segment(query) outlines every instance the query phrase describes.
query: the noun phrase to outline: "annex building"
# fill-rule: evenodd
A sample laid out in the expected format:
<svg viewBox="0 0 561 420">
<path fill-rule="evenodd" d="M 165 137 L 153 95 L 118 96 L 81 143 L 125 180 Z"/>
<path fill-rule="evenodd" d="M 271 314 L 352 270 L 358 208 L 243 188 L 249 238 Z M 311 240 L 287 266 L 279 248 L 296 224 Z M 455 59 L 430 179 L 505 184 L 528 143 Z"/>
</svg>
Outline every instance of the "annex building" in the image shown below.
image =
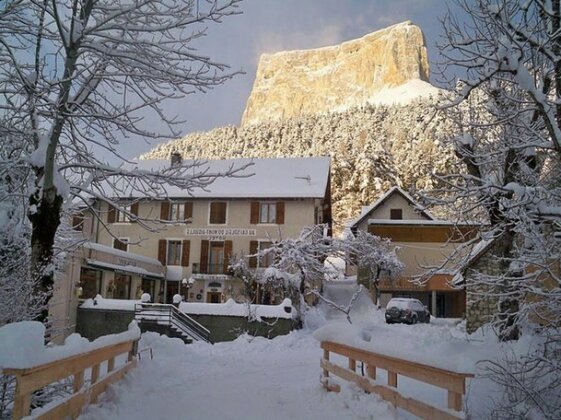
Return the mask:
<svg viewBox="0 0 561 420">
<path fill-rule="evenodd" d="M 456 272 L 456 265 L 450 259 L 463 244 L 476 236 L 479 230 L 479 225 L 471 224 L 460 224 L 438 219 L 419 205 L 407 192 L 398 187 L 393 187 L 371 205 L 364 208 L 360 216 L 349 224 L 350 232 L 362 230 L 383 238 L 389 238 L 397 248 L 397 255 L 406 267 L 399 278 L 394 280 L 382 279 L 379 284 L 382 307 L 393 297 L 410 297 L 419 299 L 429 310 L 434 317 L 463 317 L 466 311 L 466 299 L 464 287 L 454 287 L 452 280 Z M 355 267 L 347 274 L 357 274 L 359 283 L 369 284 L 369 280 L 360 269 Z"/>
</svg>

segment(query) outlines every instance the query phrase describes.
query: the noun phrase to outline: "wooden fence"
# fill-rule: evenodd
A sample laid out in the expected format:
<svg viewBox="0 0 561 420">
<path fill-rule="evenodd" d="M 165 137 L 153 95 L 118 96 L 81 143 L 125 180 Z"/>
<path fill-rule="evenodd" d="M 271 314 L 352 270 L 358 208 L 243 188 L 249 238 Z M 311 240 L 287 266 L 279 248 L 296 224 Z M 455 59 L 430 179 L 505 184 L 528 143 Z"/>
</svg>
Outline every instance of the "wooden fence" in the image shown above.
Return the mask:
<svg viewBox="0 0 561 420">
<path fill-rule="evenodd" d="M 30 414 L 30 406 L 32 393 L 57 381 L 73 376 L 73 394 L 56 405 L 51 407 L 32 418 L 37 419 L 61 419 L 69 417 L 76 418 L 80 413 L 83 406 L 96 401 L 98 396 L 105 391 L 108 385 L 119 380 L 136 365 L 137 339 L 111 345 L 30 368 L 20 369 L 4 369 L 3 373 L 7 375 L 14 375 L 16 379 L 16 386 L 12 418 L 18 420 Z M 128 358 L 124 365 L 115 370 L 115 358 L 120 355 L 128 353 Z M 85 372 L 90 369 L 90 380 L 88 385 L 84 386 Z M 101 364 L 107 362 L 106 374 L 100 377 Z"/>
<path fill-rule="evenodd" d="M 463 418 L 463 398 L 466 388 L 466 379 L 475 376 L 469 373 L 459 373 L 367 351 L 340 344 L 325 341 L 321 343 L 324 354 L 320 364 L 323 371 L 321 381 L 324 387 L 330 391 L 340 392 L 339 385 L 329 383 L 329 377 L 330 373 L 341 378 L 355 383 L 365 391 L 375 393 L 396 406 L 424 419 L 439 420 L 455 420 Z M 408 397 L 403 396 L 397 391 L 398 381 L 398 375 L 404 376 L 448 390 L 448 410 L 432 406 L 424 402 Z M 348 358 L 348 369 L 330 362 L 330 351 Z M 387 370 L 387 386 L 374 383 L 371 381 L 376 379 L 376 373 L 377 369 Z M 361 361 L 366 368 L 367 376 L 362 376 L 356 373 L 357 361 Z"/>
</svg>

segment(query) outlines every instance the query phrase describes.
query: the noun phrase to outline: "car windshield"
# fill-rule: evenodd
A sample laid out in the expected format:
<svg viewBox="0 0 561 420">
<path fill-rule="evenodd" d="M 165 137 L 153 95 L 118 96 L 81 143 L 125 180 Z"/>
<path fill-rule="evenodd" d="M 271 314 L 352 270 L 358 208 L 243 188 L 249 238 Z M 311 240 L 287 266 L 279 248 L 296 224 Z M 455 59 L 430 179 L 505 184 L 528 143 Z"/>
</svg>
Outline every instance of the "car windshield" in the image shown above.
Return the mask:
<svg viewBox="0 0 561 420">
<path fill-rule="evenodd" d="M 412 300 L 405 300 L 399 299 L 401 300 L 397 300 L 391 299 L 387 306 L 388 309 L 394 307 L 400 309 L 414 309 L 416 305 L 415 306 L 416 301 Z"/>
</svg>

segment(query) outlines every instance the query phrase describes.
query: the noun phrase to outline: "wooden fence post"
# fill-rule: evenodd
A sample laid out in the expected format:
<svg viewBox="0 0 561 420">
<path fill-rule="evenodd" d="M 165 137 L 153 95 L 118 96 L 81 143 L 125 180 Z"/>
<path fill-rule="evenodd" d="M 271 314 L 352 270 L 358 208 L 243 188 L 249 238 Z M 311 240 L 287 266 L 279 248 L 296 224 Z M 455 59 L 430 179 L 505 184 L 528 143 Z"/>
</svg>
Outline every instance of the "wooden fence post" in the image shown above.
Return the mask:
<svg viewBox="0 0 561 420">
<path fill-rule="evenodd" d="M 392 387 L 397 387 L 397 373 L 389 371 L 388 372 L 388 385 Z"/>
<path fill-rule="evenodd" d="M 376 378 L 376 366 L 374 365 L 368 364 L 367 367 L 367 371 L 368 377 L 375 380 Z"/>
<path fill-rule="evenodd" d="M 31 393 L 23 394 L 21 393 L 22 383 L 22 379 L 19 375 L 16 378 L 16 386 L 14 402 L 13 411 L 13 419 L 18 420 L 24 417 L 29 415 L 30 411 L 31 399 Z"/>
<path fill-rule="evenodd" d="M 329 356 L 330 358 L 329 351 L 325 349 L 324 350 L 323 355 L 323 359 L 326 359 L 324 360 L 329 361 Z M 323 375 L 326 380 L 329 376 L 329 372 L 328 370 L 324 368 L 323 371 Z"/>
</svg>

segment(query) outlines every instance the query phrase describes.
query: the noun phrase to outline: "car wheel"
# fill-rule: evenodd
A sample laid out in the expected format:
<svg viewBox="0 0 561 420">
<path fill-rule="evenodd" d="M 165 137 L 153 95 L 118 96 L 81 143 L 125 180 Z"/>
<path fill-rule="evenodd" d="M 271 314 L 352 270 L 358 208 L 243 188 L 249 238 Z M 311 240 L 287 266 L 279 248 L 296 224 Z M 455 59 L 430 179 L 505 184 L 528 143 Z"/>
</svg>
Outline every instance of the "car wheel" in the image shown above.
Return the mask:
<svg viewBox="0 0 561 420">
<path fill-rule="evenodd" d="M 417 316 L 415 315 L 413 315 L 412 320 L 411 318 L 410 324 L 413 325 L 417 323 Z"/>
</svg>

